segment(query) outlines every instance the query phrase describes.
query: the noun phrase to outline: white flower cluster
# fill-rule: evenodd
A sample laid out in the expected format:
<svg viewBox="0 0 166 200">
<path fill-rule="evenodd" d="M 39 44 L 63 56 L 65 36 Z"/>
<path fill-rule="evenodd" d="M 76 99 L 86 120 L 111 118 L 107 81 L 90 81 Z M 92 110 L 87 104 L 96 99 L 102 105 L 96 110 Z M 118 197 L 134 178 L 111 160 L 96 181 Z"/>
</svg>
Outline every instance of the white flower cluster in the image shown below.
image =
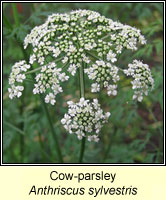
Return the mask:
<svg viewBox="0 0 166 200">
<path fill-rule="evenodd" d="M 19 84 L 23 83 L 23 81 L 26 77 L 24 73 L 29 69 L 30 69 L 30 65 L 26 64 L 26 61 L 24 60 L 21 61 L 14 64 L 16 65 L 12 66 L 12 70 L 9 77 L 9 84 L 11 87 L 12 88 L 8 88 L 9 96 L 12 100 L 15 97 L 20 97 L 22 94 L 23 89 L 24 91 L 24 86 L 23 86 Z M 18 83 L 19 85 L 17 85 Z"/>
<path fill-rule="evenodd" d="M 53 14 L 49 16 L 45 23 L 41 25 L 34 28 L 31 33 L 27 35 L 24 41 L 24 48 L 26 48 L 30 43 L 33 47 L 33 53 L 30 58 L 30 62 L 32 65 L 35 60 L 41 65 L 45 64 L 46 56 L 59 59 L 60 57 L 62 63 L 68 64 L 68 71 L 74 76 L 78 67 L 83 63 L 89 63 L 94 60 L 93 55 L 98 56 L 100 59 L 107 58 L 107 61 L 115 62 L 117 60 L 116 55 L 122 52 L 122 49 L 125 48 L 133 50 L 137 50 L 137 43 L 145 44 L 146 42 L 144 38 L 141 34 L 140 30 L 127 25 L 124 25 L 118 22 L 115 22 L 103 16 L 96 12 L 88 10 L 77 10 L 69 13 L 61 14 Z"/>
<path fill-rule="evenodd" d="M 46 97 L 45 98 L 45 102 L 47 103 L 51 103 L 53 106 L 56 102 L 55 97 L 58 93 L 63 92 L 63 90 L 61 86 L 60 87 L 60 82 L 63 82 L 69 79 L 69 76 L 66 76 L 65 72 L 61 73 L 62 69 L 61 68 L 57 68 L 55 63 L 53 63 L 53 62 L 46 65 L 42 66 L 41 72 L 40 73 L 36 75 L 35 80 L 36 80 L 36 84 L 34 84 L 35 88 L 33 89 L 33 93 L 36 94 L 43 93 L 47 93 Z"/>
<path fill-rule="evenodd" d="M 99 60 L 94 64 L 92 64 L 92 66 L 84 70 L 88 75 L 89 79 L 94 80 L 95 84 L 94 82 L 91 86 L 91 92 L 99 92 L 100 90 L 101 85 L 107 88 L 107 93 L 109 96 L 112 95 L 117 95 L 117 91 L 116 89 L 117 87 L 116 82 L 119 81 L 120 78 L 118 74 L 118 68 L 115 66 L 107 62 L 106 64 L 103 60 Z"/>
<path fill-rule="evenodd" d="M 62 118 L 61 122 L 64 126 L 64 127 L 70 134 L 75 133 L 80 141 L 83 137 L 87 137 L 88 141 L 93 141 L 98 142 L 99 140 L 99 133 L 104 123 L 106 123 L 110 115 L 110 113 L 109 112 L 105 113 L 103 111 L 100 107 L 100 104 L 99 104 L 97 99 L 93 99 L 93 103 L 88 100 L 83 99 L 85 98 L 80 98 L 80 101 L 77 103 L 70 101 L 67 102 L 69 107 L 68 114 L 65 114 L 63 120 Z"/>
<path fill-rule="evenodd" d="M 68 72 L 73 76 L 75 75 L 78 68 L 82 66 L 87 66 L 84 71 L 93 82 L 91 86 L 91 92 L 99 92 L 102 87 L 107 88 L 107 95 L 117 95 L 117 82 L 121 79 L 118 73 L 119 68 L 113 64 L 117 61 L 117 57 L 121 54 L 123 49 L 137 50 L 138 43 L 145 44 L 146 40 L 139 30 L 133 27 L 116 22 L 103 16 L 96 12 L 88 10 L 77 10 L 69 13 L 61 14 L 53 14 L 49 16 L 45 23 L 32 29 L 31 33 L 27 35 L 24 41 L 25 50 L 30 43 L 32 46 L 32 54 L 30 55 L 29 62 L 31 65 L 35 62 L 39 63 L 40 67 L 28 72 L 26 71 L 31 68 L 24 60 L 17 63 L 12 67 L 12 71 L 9 78 L 9 83 L 11 87 L 8 89 L 10 98 L 20 97 L 24 88 L 22 84 L 27 74 L 36 72 L 35 82 L 33 92 L 35 94 L 45 94 L 45 102 L 54 105 L 56 101 L 55 99 L 57 94 L 64 91 L 63 90 L 60 83 L 66 81 L 70 78 L 62 71 L 66 66 Z M 100 106 L 97 99 L 95 99 L 91 102 L 81 97 L 80 102 L 76 103 L 69 101 L 68 104 L 69 108 L 68 112 L 61 121 L 65 129 L 71 133 L 75 133 L 80 140 L 84 137 L 87 137 L 89 141 L 99 142 L 99 133 L 104 123 L 108 120 L 110 113 L 104 113 Z M 131 76 L 135 79 L 130 83 L 132 83 L 134 91 L 133 99 L 138 99 L 138 101 L 142 101 L 144 93 L 147 96 L 149 86 L 153 88 L 153 81 L 149 67 L 141 62 L 136 60 L 134 60 L 127 70 L 122 70 L 127 76 Z"/>
<path fill-rule="evenodd" d="M 133 63 L 129 64 L 127 70 L 124 70 L 124 73 L 128 76 L 132 76 L 134 80 L 130 82 L 132 83 L 132 89 L 134 89 L 134 92 L 133 99 L 137 99 L 140 103 L 143 99 L 143 94 L 148 95 L 149 86 L 152 90 L 154 87 L 154 80 L 153 80 L 149 66 L 147 64 L 143 64 L 141 61 L 135 60 L 134 59 Z"/>
</svg>

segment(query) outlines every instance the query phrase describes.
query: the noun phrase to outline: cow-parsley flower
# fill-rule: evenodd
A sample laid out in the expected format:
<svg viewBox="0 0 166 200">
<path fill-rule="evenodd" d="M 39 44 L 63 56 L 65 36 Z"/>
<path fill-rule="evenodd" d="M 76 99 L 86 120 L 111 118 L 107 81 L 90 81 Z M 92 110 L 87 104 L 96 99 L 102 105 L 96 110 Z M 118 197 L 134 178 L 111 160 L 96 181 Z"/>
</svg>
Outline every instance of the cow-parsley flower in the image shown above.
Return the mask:
<svg viewBox="0 0 166 200">
<path fill-rule="evenodd" d="M 100 107 L 100 104 L 99 104 L 97 99 L 93 99 L 93 102 L 90 102 L 90 100 L 85 100 L 84 98 L 80 98 L 80 101 L 77 103 L 70 101 L 67 102 L 69 108 L 68 113 L 64 115 L 64 117 L 61 121 L 61 122 L 64 126 L 65 129 L 71 134 L 73 133 L 77 135 L 77 136 L 80 141 L 83 137 L 87 137 L 88 141 L 93 141 L 98 142 L 99 140 L 99 133 L 103 125 L 103 124 L 107 122 L 110 115 L 110 113 L 109 112 L 105 113 L 103 111 Z"/>
<path fill-rule="evenodd" d="M 55 96 L 59 93 L 63 92 L 63 90 L 61 86 L 60 87 L 60 82 L 63 82 L 68 80 L 70 78 L 63 72 L 64 73 L 60 72 L 63 70 L 61 68 L 57 68 L 55 62 L 54 64 L 53 62 L 46 65 L 42 66 L 41 72 L 38 74 L 37 74 L 35 78 L 36 82 L 34 85 L 35 87 L 33 90 L 33 92 L 34 94 L 45 93 L 47 94 L 45 98 L 45 102 L 48 103 L 52 103 L 50 104 L 54 105 L 56 101 L 55 100 Z"/>
<path fill-rule="evenodd" d="M 91 92 L 100 92 L 101 85 L 107 89 L 107 95 L 117 95 L 117 82 L 120 78 L 118 74 L 119 67 L 114 64 L 117 60 L 117 55 L 121 53 L 124 48 L 136 51 L 138 43 L 145 44 L 146 40 L 139 30 L 131 26 L 125 25 L 107 18 L 94 11 L 86 10 L 77 10 L 69 13 L 59 14 L 58 13 L 50 15 L 44 24 L 35 27 L 24 39 L 24 48 L 26 49 L 30 43 L 32 46 L 32 54 L 30 55 L 29 62 L 31 65 L 35 62 L 42 66 L 38 70 L 36 69 L 36 84 L 35 82 L 33 93 L 46 93 L 47 97 L 45 101 L 54 104 L 47 100 L 51 92 L 54 96 L 58 93 L 63 91 L 59 82 L 67 80 L 66 75 L 60 75 L 59 67 L 53 69 L 49 69 L 53 64 L 60 66 L 64 65 L 67 67 L 67 71 L 73 76 L 75 76 L 77 70 L 84 63 L 88 66 L 85 71 L 90 79 L 94 81 L 91 86 Z M 9 84 L 12 86 L 9 91 L 10 98 L 19 97 L 22 90 L 16 89 L 19 93 L 12 91 L 15 89 L 13 82 L 17 82 L 22 83 L 26 77 L 26 73 L 16 74 L 19 69 L 18 63 L 13 66 L 14 72 L 11 73 L 9 80 Z M 26 65 L 29 66 L 26 70 L 31 68 L 30 65 Z M 136 81 L 133 85 L 137 85 Z M 62 76 L 66 76 L 63 79 Z M 56 79 L 55 83 L 53 79 Z M 48 70 L 43 70 L 48 68 Z"/>
<path fill-rule="evenodd" d="M 135 80 L 131 81 L 132 85 L 132 88 L 134 91 L 133 99 L 137 99 L 140 103 L 143 99 L 143 94 L 148 95 L 148 92 L 149 88 L 153 89 L 154 87 L 154 80 L 153 80 L 149 66 L 147 64 L 143 64 L 141 61 L 135 60 L 134 59 L 133 63 L 132 63 L 128 65 L 128 69 L 125 69 L 124 72 L 127 76 L 130 76 Z"/>
<path fill-rule="evenodd" d="M 11 87 L 12 88 L 8 88 L 9 96 L 12 100 L 15 97 L 20 97 L 22 94 L 23 89 L 24 91 L 24 86 L 23 86 L 19 84 L 23 83 L 24 79 L 26 78 L 25 73 L 29 68 L 30 70 L 30 65 L 26 64 L 26 61 L 24 60 L 18 62 L 13 65 L 12 70 L 9 77 L 9 84 Z"/>
<path fill-rule="evenodd" d="M 91 85 L 91 92 L 96 92 L 100 91 L 100 87 L 102 86 L 106 88 L 107 88 L 107 93 L 109 96 L 112 95 L 114 96 L 117 95 L 117 91 L 116 89 L 117 87 L 116 82 L 120 80 L 120 76 L 118 74 L 118 68 L 114 65 L 110 63 L 105 63 L 105 62 L 101 60 L 97 60 L 95 64 L 93 64 L 88 68 L 84 70 L 88 75 L 89 79 L 94 80 L 92 81 L 96 82 Z"/>
<path fill-rule="evenodd" d="M 27 35 L 24 41 L 24 48 L 26 49 L 29 44 L 31 44 L 33 48 L 33 52 L 30 58 L 30 62 L 32 65 L 35 60 L 41 65 L 46 64 L 46 58 L 50 55 L 53 59 L 58 58 L 62 58 L 61 61 L 63 63 L 68 63 L 69 72 L 74 75 L 77 68 L 83 63 L 90 63 L 92 60 L 93 54 L 96 54 L 101 60 L 105 56 L 107 60 L 113 63 L 117 61 L 117 54 L 120 54 L 124 48 L 135 50 L 137 49 L 137 43 L 145 44 L 146 40 L 139 30 L 130 26 L 119 23 L 105 17 L 96 12 L 88 10 L 77 10 L 69 13 L 61 14 L 56 13 L 49 16 L 45 23 L 32 29 L 31 33 Z"/>
<path fill-rule="evenodd" d="M 138 44 L 146 44 L 146 41 L 140 30 L 128 25 L 124 25 L 120 23 L 107 18 L 94 11 L 86 10 L 78 10 L 62 14 L 57 13 L 50 15 L 44 24 L 34 27 L 24 40 L 24 49 L 31 45 L 32 49 L 28 64 L 24 60 L 17 63 L 13 66 L 9 79 L 10 88 L 8 89 L 10 98 L 20 97 L 24 89 L 24 81 L 30 73 L 35 73 L 35 81 L 33 90 L 33 94 L 44 94 L 45 102 L 54 105 L 56 102 L 56 94 L 63 92 L 61 83 L 69 79 L 68 73 L 72 77 L 76 75 L 79 68 L 81 98 L 77 104 L 72 101 L 67 102 L 69 108 L 68 112 L 61 121 L 65 129 L 70 133 L 75 133 L 80 141 L 83 137 L 87 137 L 88 141 L 99 142 L 99 133 L 104 123 L 108 120 L 110 113 L 104 113 L 100 106 L 97 99 L 89 100 L 85 100 L 84 95 L 84 71 L 92 82 L 91 89 L 92 94 L 98 92 L 104 87 L 107 91 L 108 96 L 116 96 L 118 89 L 118 82 L 120 79 L 119 71 L 124 72 L 128 76 L 132 77 L 132 88 L 134 91 L 133 98 L 141 102 L 144 94 L 147 95 L 149 88 L 154 88 L 154 82 L 148 65 L 144 64 L 140 61 L 134 60 L 133 63 L 128 65 L 128 69 L 120 69 L 118 66 L 118 58 L 124 49 L 128 49 L 133 51 L 137 50 Z M 35 66 L 39 64 L 38 68 Z"/>
</svg>

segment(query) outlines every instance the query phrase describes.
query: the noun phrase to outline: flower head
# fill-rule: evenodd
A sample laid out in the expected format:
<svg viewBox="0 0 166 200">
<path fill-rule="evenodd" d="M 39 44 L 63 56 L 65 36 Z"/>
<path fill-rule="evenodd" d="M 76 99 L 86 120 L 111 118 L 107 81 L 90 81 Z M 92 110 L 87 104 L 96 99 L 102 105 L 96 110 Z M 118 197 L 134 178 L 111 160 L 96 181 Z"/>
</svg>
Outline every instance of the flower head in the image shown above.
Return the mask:
<svg viewBox="0 0 166 200">
<path fill-rule="evenodd" d="M 61 61 L 63 63 L 68 63 L 68 71 L 73 75 L 75 75 L 76 70 L 82 63 L 91 63 L 94 58 L 91 54 L 94 54 L 99 57 L 99 59 L 105 58 L 112 63 L 117 62 L 117 54 L 121 53 L 124 47 L 131 50 L 137 50 L 137 43 L 145 44 L 146 42 L 143 36 L 139 30 L 133 27 L 126 25 L 120 23 L 107 18 L 101 15 L 97 12 L 89 10 L 77 10 L 69 13 L 61 14 L 56 13 L 49 16 L 45 23 L 32 29 L 32 31 L 26 37 L 24 41 L 24 48 L 26 48 L 30 43 L 33 47 L 33 52 L 30 57 L 30 61 L 31 65 L 35 60 L 41 65 L 46 65 L 46 59 L 48 56 L 54 58 L 62 58 Z"/>
<path fill-rule="evenodd" d="M 103 111 L 100 107 L 100 104 L 99 104 L 97 99 L 94 99 L 92 103 L 88 100 L 83 99 L 85 98 L 81 98 L 79 102 L 75 103 L 71 101 L 68 102 L 68 108 L 69 106 L 68 114 L 65 114 L 63 120 L 62 118 L 61 122 L 64 126 L 65 129 L 71 134 L 71 133 L 75 133 L 80 141 L 83 137 L 87 137 L 89 141 L 93 141 L 98 142 L 99 140 L 99 133 L 104 123 L 106 123 L 110 115 L 110 113 L 109 112 L 105 113 Z"/>
<path fill-rule="evenodd" d="M 117 87 L 116 82 L 119 81 L 120 78 L 118 74 L 118 68 L 115 66 L 109 63 L 105 63 L 104 61 L 100 60 L 101 61 L 96 61 L 96 63 L 91 65 L 90 68 L 85 69 L 85 73 L 87 73 L 89 78 L 90 79 L 96 82 L 91 85 L 91 92 L 96 92 L 100 91 L 100 87 L 103 86 L 106 88 L 107 88 L 107 93 L 109 96 L 112 95 L 114 96 L 117 95 L 117 91 L 116 89 Z"/>
<path fill-rule="evenodd" d="M 133 63 L 132 63 L 128 65 L 128 69 L 124 70 L 124 72 L 127 76 L 131 76 L 133 79 L 133 81 L 131 81 L 132 85 L 132 88 L 134 91 L 133 99 L 137 99 L 140 103 L 143 99 L 143 94 L 148 95 L 148 92 L 149 88 L 153 89 L 154 87 L 154 80 L 153 80 L 149 66 L 147 64 L 143 64 L 141 61 L 135 60 L 134 59 Z"/>
<path fill-rule="evenodd" d="M 63 90 L 61 86 L 60 87 L 60 82 L 64 82 L 64 81 L 68 80 L 69 77 L 63 72 L 62 74 L 61 70 L 62 70 L 61 68 L 57 68 L 55 62 L 54 64 L 53 62 L 43 66 L 40 72 L 40 73 L 37 74 L 35 78 L 36 82 L 34 85 L 35 86 L 33 90 L 33 92 L 34 94 L 45 93 L 47 94 L 45 98 L 45 102 L 47 103 L 51 103 L 53 105 L 56 103 L 55 98 L 57 94 L 63 92 Z"/>
<path fill-rule="evenodd" d="M 86 10 L 77 10 L 69 13 L 61 14 L 56 13 L 49 16 L 45 23 L 39 26 L 34 27 L 24 40 L 24 48 L 26 49 L 29 44 L 33 45 L 32 52 L 29 59 L 29 63 L 32 64 L 37 61 L 41 66 L 41 70 L 36 76 L 36 84 L 35 82 L 33 93 L 46 93 L 47 97 L 45 102 L 51 102 L 47 100 L 51 93 L 54 97 L 58 93 L 63 91 L 60 85 L 60 82 L 66 81 L 69 77 L 59 69 L 54 66 L 66 66 L 69 73 L 73 76 L 75 75 L 78 68 L 84 63 L 90 66 L 85 71 L 90 79 L 94 81 L 90 88 L 92 92 L 99 92 L 102 85 L 107 89 L 107 95 L 117 95 L 117 82 L 120 78 L 118 74 L 118 66 L 113 65 L 117 60 L 117 55 L 121 53 L 124 48 L 136 51 L 138 42 L 145 45 L 146 41 L 140 30 L 130 26 L 122 24 L 107 18 L 94 11 Z M 26 65 L 25 61 L 21 61 L 13 66 L 12 72 L 9 78 L 9 84 L 12 86 L 10 90 L 10 97 L 20 96 L 20 89 L 19 95 L 12 90 L 16 89 L 14 85 L 15 82 L 22 83 L 26 77 L 26 72 L 30 67 L 30 65 Z M 135 86 L 138 83 L 134 83 Z"/>
<path fill-rule="evenodd" d="M 12 87 L 8 88 L 9 96 L 12 100 L 15 97 L 20 97 L 22 94 L 23 89 L 24 91 L 24 86 L 20 85 L 26 77 L 24 73 L 29 69 L 30 69 L 30 65 L 26 64 L 26 61 L 24 60 L 21 61 L 16 63 L 12 66 L 12 70 L 9 77 L 9 85 Z"/>
</svg>

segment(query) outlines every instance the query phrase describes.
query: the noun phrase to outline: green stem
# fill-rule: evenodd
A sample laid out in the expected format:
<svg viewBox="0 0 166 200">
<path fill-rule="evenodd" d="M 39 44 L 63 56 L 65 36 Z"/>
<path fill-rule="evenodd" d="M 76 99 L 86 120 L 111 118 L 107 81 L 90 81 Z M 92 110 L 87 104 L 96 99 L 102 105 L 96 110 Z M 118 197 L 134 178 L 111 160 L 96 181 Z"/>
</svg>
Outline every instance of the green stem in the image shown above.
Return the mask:
<svg viewBox="0 0 166 200">
<path fill-rule="evenodd" d="M 83 97 L 84 99 L 85 95 L 85 91 L 84 76 L 84 68 L 83 63 L 81 67 L 80 65 L 79 71 L 80 85 L 80 97 Z M 86 139 L 84 136 L 81 142 L 81 147 L 80 152 L 79 163 L 82 163 L 83 158 L 85 149 L 85 145 Z"/>
<path fill-rule="evenodd" d="M 98 60 L 100 60 L 102 59 L 88 51 L 85 52 L 90 55 L 92 57 Z"/>
<path fill-rule="evenodd" d="M 110 138 L 111 138 L 108 145 L 104 155 L 103 158 L 103 163 L 105 163 L 105 161 L 107 158 L 109 154 L 112 147 L 112 145 L 114 141 L 117 131 L 117 127 L 114 127 L 113 132 L 114 133 L 112 133 Z"/>
<path fill-rule="evenodd" d="M 50 115 L 47 107 L 42 97 L 41 96 L 42 102 L 42 103 L 44 110 L 46 114 L 47 119 L 49 124 L 52 135 L 54 139 L 56 151 L 58 156 L 58 161 L 61 163 L 63 163 L 63 160 L 59 145 L 57 136 L 54 130 L 54 129 Z"/>
<path fill-rule="evenodd" d="M 36 68 L 32 70 L 25 73 L 25 75 L 34 73 L 40 70 L 41 69 L 43 68 L 41 67 L 37 67 L 39 68 Z M 62 58 L 58 58 L 60 59 L 55 60 L 55 63 L 60 61 L 61 59 L 62 61 Z M 66 62 L 62 67 L 62 70 L 67 64 Z M 48 65 L 48 62 L 47 63 Z"/>
<path fill-rule="evenodd" d="M 6 16 L 3 14 L 3 21 L 6 27 L 12 31 L 13 29 L 12 25 L 11 24 L 8 20 Z"/>
<path fill-rule="evenodd" d="M 111 36 L 109 35 L 111 34 L 107 35 L 101 38 L 103 40 L 108 38 L 109 37 Z"/>
<path fill-rule="evenodd" d="M 17 27 L 20 25 L 18 13 L 16 5 L 16 3 L 12 3 L 12 5 L 13 15 L 16 26 Z"/>
<path fill-rule="evenodd" d="M 85 149 L 85 145 L 86 139 L 84 136 L 81 142 L 81 147 L 80 152 L 79 163 L 82 163 L 84 153 Z"/>
<path fill-rule="evenodd" d="M 80 84 L 80 97 L 85 97 L 85 93 L 84 80 L 84 69 L 83 65 L 79 68 L 79 72 Z"/>
<path fill-rule="evenodd" d="M 20 135 L 20 155 L 21 155 L 20 159 L 20 163 L 23 163 L 24 161 L 24 154 L 25 140 L 24 135 Z M 21 123 L 21 128 L 23 125 L 23 123 Z"/>
<path fill-rule="evenodd" d="M 42 132 L 38 131 L 39 141 L 41 149 L 43 160 L 44 163 L 46 163 L 47 157 L 50 162 L 50 156 L 48 156 L 48 154 L 43 150 L 45 149 L 43 144 L 42 139 L 41 133 Z M 52 161 L 51 160 L 51 162 L 52 162 Z"/>
<path fill-rule="evenodd" d="M 54 130 L 54 129 L 50 115 L 47 107 L 42 96 L 40 95 L 39 97 L 46 115 L 47 120 L 49 124 L 52 135 L 54 139 L 55 147 L 57 154 L 59 163 L 63 163 L 63 160 L 61 152 L 59 145 L 57 136 Z M 31 75 L 33 79 L 35 78 L 34 74 L 31 74 Z"/>
<path fill-rule="evenodd" d="M 23 163 L 24 161 L 24 155 L 25 141 L 25 134 L 23 135 L 24 134 L 20 134 L 20 163 Z M 20 116 L 23 116 L 24 111 L 25 99 L 25 93 L 23 93 L 21 97 L 20 114 L 19 112 Z M 24 131 L 24 121 L 21 121 L 19 127 L 20 125 L 20 129 Z"/>
<path fill-rule="evenodd" d="M 43 68 L 41 67 L 34 69 L 25 73 L 25 75 L 34 73 L 40 70 L 41 69 Z"/>
<path fill-rule="evenodd" d="M 157 150 L 157 156 L 156 161 L 160 155 L 159 156 L 160 152 L 162 152 L 163 144 L 162 146 L 163 142 L 163 132 L 161 128 L 162 127 L 158 127 L 157 129 L 159 132 L 160 133 L 159 146 Z M 154 121 L 157 122 L 158 122 L 158 121 L 152 110 L 153 109 L 148 109 L 150 113 L 151 114 Z"/>
<path fill-rule="evenodd" d="M 10 128 L 14 130 L 18 133 L 22 135 L 25 135 L 24 131 L 18 128 L 12 124 L 8 122 L 4 121 L 3 123 L 9 127 Z"/>
</svg>

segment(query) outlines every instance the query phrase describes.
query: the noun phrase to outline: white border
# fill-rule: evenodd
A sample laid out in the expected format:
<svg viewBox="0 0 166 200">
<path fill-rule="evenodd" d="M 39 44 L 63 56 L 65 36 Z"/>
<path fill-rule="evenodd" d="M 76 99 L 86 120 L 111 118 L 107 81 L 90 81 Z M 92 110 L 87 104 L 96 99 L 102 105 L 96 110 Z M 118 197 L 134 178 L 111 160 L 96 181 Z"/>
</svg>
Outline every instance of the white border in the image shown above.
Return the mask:
<svg viewBox="0 0 166 200">
<path fill-rule="evenodd" d="M 165 166 L 165 124 L 163 125 L 164 127 L 164 132 L 163 136 L 164 142 L 164 153 L 163 155 L 164 159 L 164 163 L 162 164 L 87 164 L 63 164 L 3 164 L 2 158 L 3 154 L 2 143 L 2 136 L 3 132 L 2 127 L 3 127 L 2 120 L 3 114 L 2 116 L 3 109 L 2 105 L 3 101 L 3 90 L 2 86 L 3 78 L 2 72 L 3 64 L 3 57 L 2 50 L 3 52 L 2 43 L 2 32 L 3 28 L 2 25 L 3 17 L 2 15 L 3 3 L 12 3 L 14 2 L 19 3 L 17 2 L 26 3 L 70 3 L 74 2 L 79 3 L 83 2 L 84 4 L 85 2 L 92 3 L 125 3 L 129 1 L 69 1 L 70 2 L 66 1 L 1 1 L 1 166 Z M 165 1 L 131 1 L 129 2 L 138 3 L 143 3 L 141 2 L 149 3 L 153 2 L 160 3 L 164 3 L 164 14 L 163 12 L 164 18 L 164 51 L 163 55 L 164 55 L 164 78 L 164 98 L 163 96 L 164 104 L 163 106 L 164 110 L 164 117 L 163 121 L 165 122 Z"/>
</svg>

